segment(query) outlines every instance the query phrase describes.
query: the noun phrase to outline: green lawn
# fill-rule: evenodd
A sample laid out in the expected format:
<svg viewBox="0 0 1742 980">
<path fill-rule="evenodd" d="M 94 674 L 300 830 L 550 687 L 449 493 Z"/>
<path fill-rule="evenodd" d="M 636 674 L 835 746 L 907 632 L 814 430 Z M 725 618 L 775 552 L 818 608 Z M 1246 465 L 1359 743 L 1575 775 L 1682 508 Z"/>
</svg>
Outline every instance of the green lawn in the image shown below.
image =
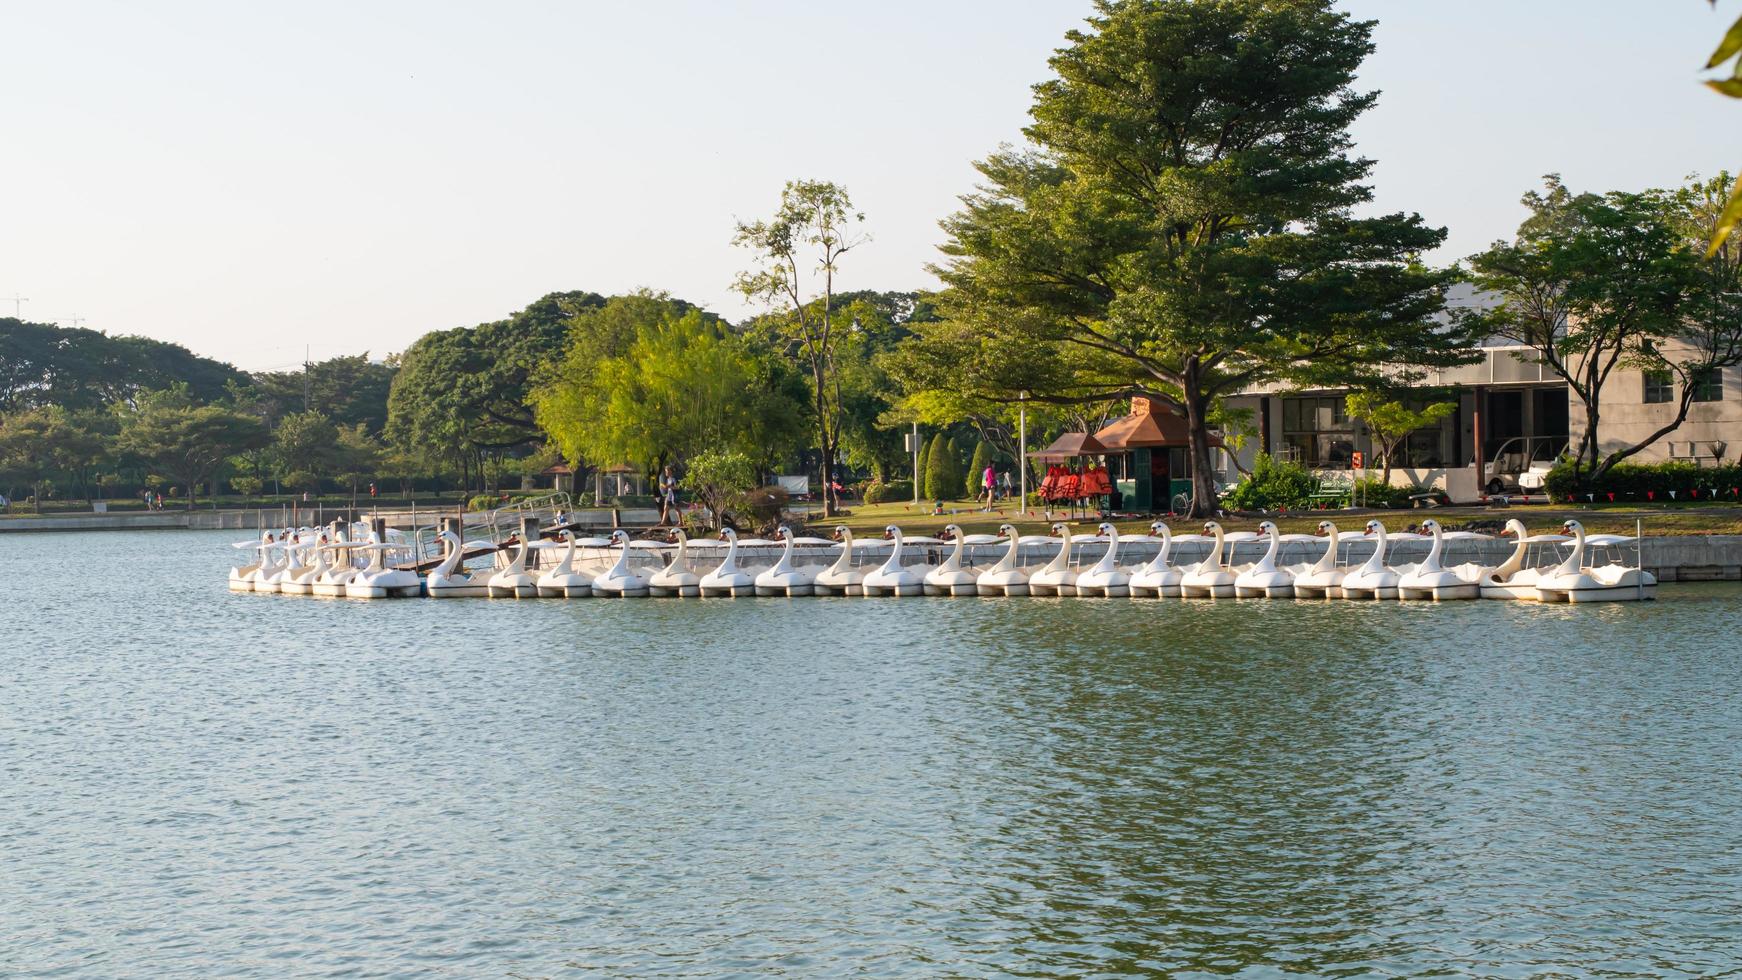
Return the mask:
<svg viewBox="0 0 1742 980">
<path fill-rule="evenodd" d="M 1332 521 L 1345 531 L 1359 529 L 1369 518 L 1377 518 L 1396 531 L 1432 516 L 1450 529 L 1473 522 L 1518 519 L 1533 531 L 1554 531 L 1566 518 L 1578 519 L 1590 533 L 1633 533 L 1636 520 L 1643 520 L 1646 535 L 1742 534 L 1742 504 L 1680 504 L 1650 505 L 1606 504 L 1586 506 L 1556 505 L 1513 506 L 1508 508 L 1462 507 L 1411 510 L 1317 511 L 1296 512 L 1272 518 L 1283 533 L 1311 533 L 1322 519 Z M 944 516 L 931 515 L 928 504 L 918 508 L 908 502 L 849 507 L 850 513 L 836 523 L 813 519 L 813 529 L 841 522 L 857 532 L 880 533 L 883 527 L 892 523 L 913 534 L 934 534 L 950 523 L 959 525 L 968 533 L 996 533 L 999 524 L 1012 523 L 1025 533 L 1045 533 L 1052 522 L 1032 510 L 1027 518 L 1018 519 L 1014 502 L 1000 502 L 999 510 L 988 514 L 968 501 L 946 502 Z M 1262 518 L 1229 518 L 1220 522 L 1229 530 L 1253 530 Z M 1100 520 L 1093 516 L 1071 522 L 1077 533 L 1092 533 Z M 1123 533 L 1147 530 L 1148 520 L 1115 521 Z M 1199 530 L 1197 520 L 1169 519 L 1175 529 Z"/>
</svg>

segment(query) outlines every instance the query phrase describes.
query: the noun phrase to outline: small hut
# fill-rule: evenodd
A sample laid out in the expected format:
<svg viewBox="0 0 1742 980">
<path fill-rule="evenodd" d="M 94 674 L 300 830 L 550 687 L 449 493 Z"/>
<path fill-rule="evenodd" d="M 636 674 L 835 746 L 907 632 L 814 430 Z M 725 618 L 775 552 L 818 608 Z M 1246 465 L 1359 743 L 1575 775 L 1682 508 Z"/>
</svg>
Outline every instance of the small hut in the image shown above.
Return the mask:
<svg viewBox="0 0 1742 980">
<path fill-rule="evenodd" d="M 1111 422 L 1092 437 L 1105 450 L 1110 466 L 1115 471 L 1125 507 L 1136 512 L 1166 511 L 1176 495 L 1191 493 L 1191 479 L 1188 428 L 1185 419 L 1149 397 L 1139 396 L 1132 399 L 1131 414 Z M 1223 448 L 1223 441 L 1212 433 L 1209 440 L 1212 447 Z"/>
<path fill-rule="evenodd" d="M 647 480 L 639 468 L 626 464 L 620 464 L 595 470 L 595 504 L 602 506 L 609 500 L 621 497 L 629 497 L 647 495 Z"/>
<path fill-rule="evenodd" d="M 549 481 L 549 487 L 552 491 L 575 493 L 574 473 L 573 469 L 565 463 L 557 463 L 541 471 L 539 476 Z M 523 487 L 523 489 L 535 489 L 528 487 Z"/>
</svg>

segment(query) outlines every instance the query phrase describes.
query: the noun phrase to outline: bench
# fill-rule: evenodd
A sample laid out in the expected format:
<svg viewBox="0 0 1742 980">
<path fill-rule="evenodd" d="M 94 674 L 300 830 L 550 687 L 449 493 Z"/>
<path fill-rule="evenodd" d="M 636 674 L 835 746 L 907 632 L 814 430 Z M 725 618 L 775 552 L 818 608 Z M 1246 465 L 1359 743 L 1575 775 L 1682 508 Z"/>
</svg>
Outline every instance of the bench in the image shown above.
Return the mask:
<svg viewBox="0 0 1742 980">
<path fill-rule="evenodd" d="M 1349 478 L 1320 478 L 1317 488 L 1308 496 L 1310 500 L 1323 502 L 1346 499 L 1352 495 L 1354 487 L 1354 481 Z"/>
</svg>

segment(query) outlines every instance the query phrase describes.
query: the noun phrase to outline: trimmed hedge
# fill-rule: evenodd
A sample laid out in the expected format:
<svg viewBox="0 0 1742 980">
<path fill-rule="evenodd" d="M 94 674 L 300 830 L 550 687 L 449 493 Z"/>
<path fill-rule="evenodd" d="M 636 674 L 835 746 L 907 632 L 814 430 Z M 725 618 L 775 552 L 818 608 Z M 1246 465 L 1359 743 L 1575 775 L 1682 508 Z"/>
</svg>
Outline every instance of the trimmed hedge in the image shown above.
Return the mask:
<svg viewBox="0 0 1742 980">
<path fill-rule="evenodd" d="M 993 464 L 994 455 L 989 445 L 983 441 L 977 443 L 964 477 L 964 499 L 975 499 L 982 498 L 987 494 L 983 483 L 985 467 Z"/>
<path fill-rule="evenodd" d="M 1703 468 L 1689 462 L 1649 464 L 1618 463 L 1599 480 L 1581 487 L 1576 481 L 1570 464 L 1562 461 L 1545 477 L 1545 489 L 1552 498 L 1585 501 L 1588 493 L 1599 502 L 1607 502 L 1611 493 L 1615 501 L 1679 501 L 1719 499 L 1736 500 L 1742 493 L 1742 465 L 1733 464 Z"/>
<path fill-rule="evenodd" d="M 478 494 L 470 498 L 467 504 L 467 510 L 471 512 L 491 511 L 507 504 L 506 496 L 502 494 L 490 493 L 492 494 Z"/>
<path fill-rule="evenodd" d="M 913 497 L 913 489 L 912 482 L 908 480 L 901 480 L 888 483 L 872 483 L 866 486 L 863 492 L 864 502 L 869 505 L 893 501 L 910 501 Z"/>
<path fill-rule="evenodd" d="M 1407 508 L 1412 505 L 1411 496 L 1425 491 L 1421 488 L 1396 486 L 1383 482 L 1377 478 L 1369 478 L 1356 482 L 1355 491 L 1346 503 L 1351 506 L 1358 501 L 1361 506 L 1376 508 Z"/>
<path fill-rule="evenodd" d="M 926 460 L 923 496 L 934 499 L 956 500 L 963 486 L 963 478 L 954 445 L 942 431 L 933 437 Z"/>
</svg>

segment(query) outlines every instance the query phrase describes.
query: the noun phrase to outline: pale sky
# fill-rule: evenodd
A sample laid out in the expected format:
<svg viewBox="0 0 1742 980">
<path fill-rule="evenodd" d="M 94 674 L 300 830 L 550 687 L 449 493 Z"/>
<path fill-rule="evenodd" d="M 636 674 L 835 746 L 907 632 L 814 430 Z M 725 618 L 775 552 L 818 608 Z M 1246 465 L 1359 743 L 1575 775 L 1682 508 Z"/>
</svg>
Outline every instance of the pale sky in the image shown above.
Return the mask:
<svg viewBox="0 0 1742 980">
<path fill-rule="evenodd" d="M 769 214 L 787 178 L 830 179 L 847 185 L 875 240 L 845 259 L 842 288 L 927 288 L 941 219 L 973 184 L 971 161 L 1020 136 L 1030 92 L 1063 34 L 1091 9 L 1086 0 L 989 0 L 558 2 L 148 3 L 0 1 L 0 316 L 24 295 L 23 317 L 169 340 L 249 369 L 289 368 L 304 357 L 400 350 L 425 331 L 499 318 L 552 290 L 661 288 L 737 320 L 752 311 L 730 289 L 749 256 L 730 245 L 734 220 Z M 1378 205 L 1450 227 L 1447 262 L 1512 233 L 1521 215 L 1517 198 L 1553 170 L 1581 190 L 1673 185 L 1690 172 L 1742 167 L 1742 106 L 1697 86 L 1698 69 L 1742 4 L 1676 0 L 1343 0 L 1346 10 L 1381 21 L 1361 85 L 1384 93 L 1357 131 L 1361 153 L 1376 158 Z"/>
</svg>

